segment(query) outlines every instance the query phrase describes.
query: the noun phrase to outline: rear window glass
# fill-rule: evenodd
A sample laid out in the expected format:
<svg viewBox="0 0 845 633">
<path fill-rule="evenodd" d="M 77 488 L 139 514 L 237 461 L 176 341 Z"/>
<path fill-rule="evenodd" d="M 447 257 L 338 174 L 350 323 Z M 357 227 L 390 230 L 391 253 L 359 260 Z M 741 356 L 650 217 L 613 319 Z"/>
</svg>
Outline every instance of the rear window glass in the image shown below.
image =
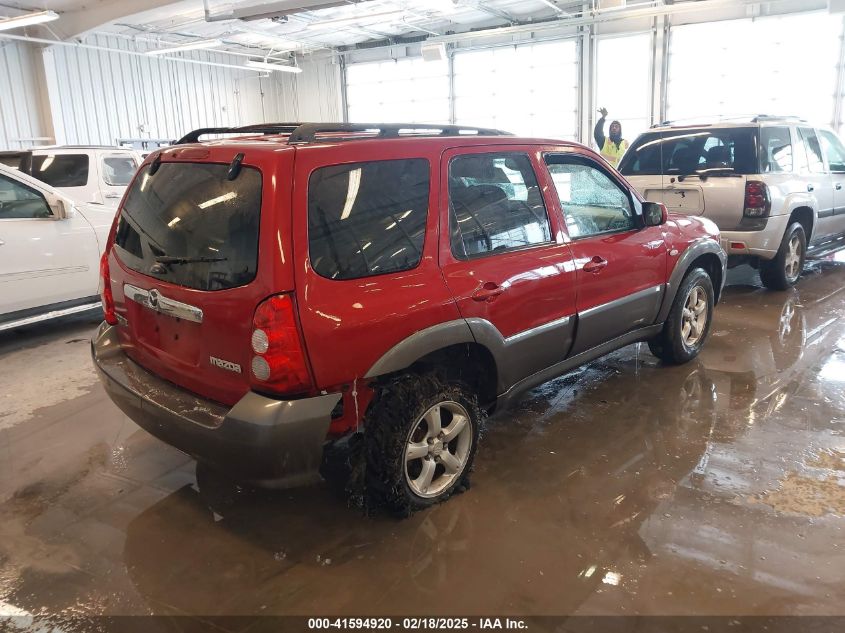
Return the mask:
<svg viewBox="0 0 845 633">
<path fill-rule="evenodd" d="M 330 166 L 315 170 L 309 180 L 308 200 L 309 246 L 311 265 L 318 274 L 328 278 L 342 280 L 407 270 L 417 266 L 421 258 L 428 208 L 430 183 L 429 164 L 426 159 L 401 159 Z"/>
<path fill-rule="evenodd" d="M 31 175 L 36 178 L 54 187 L 73 187 L 84 186 L 88 183 L 89 165 L 89 157 L 85 154 L 50 154 L 46 155 L 32 155 Z"/>
<path fill-rule="evenodd" d="M 126 186 L 130 183 L 137 166 L 133 157 L 107 157 L 103 159 L 103 178 L 106 184 L 112 186 Z"/>
<path fill-rule="evenodd" d="M 227 180 L 229 165 L 204 163 L 162 163 L 155 175 L 150 175 L 149 165 L 133 182 L 120 215 L 115 242 L 119 258 L 133 270 L 174 284 L 202 290 L 219 290 L 244 285 L 253 280 L 256 275 L 262 180 L 260 171 L 245 166 L 234 180 Z"/>
<path fill-rule="evenodd" d="M 639 137 L 620 162 L 619 171 L 624 175 L 657 175 L 664 174 L 677 175 L 733 173 L 740 174 L 754 174 L 758 172 L 757 149 L 757 128 L 689 129 L 647 133 Z"/>
</svg>

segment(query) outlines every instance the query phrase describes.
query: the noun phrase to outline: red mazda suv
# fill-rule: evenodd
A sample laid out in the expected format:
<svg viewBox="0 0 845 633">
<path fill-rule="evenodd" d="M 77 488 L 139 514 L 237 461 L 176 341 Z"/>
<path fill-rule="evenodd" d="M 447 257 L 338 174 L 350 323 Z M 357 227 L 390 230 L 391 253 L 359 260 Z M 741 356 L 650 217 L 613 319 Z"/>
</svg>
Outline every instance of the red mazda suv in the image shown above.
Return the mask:
<svg viewBox="0 0 845 633">
<path fill-rule="evenodd" d="M 726 260 L 715 224 L 703 218 L 669 215 L 663 205 L 647 202 L 593 150 L 571 142 L 515 137 L 495 130 L 413 124 L 266 124 L 253 127 L 200 129 L 146 158 L 122 200 L 101 264 L 105 319 L 92 340 L 92 356 L 108 395 L 132 419 L 155 436 L 194 457 L 199 464 L 250 484 L 289 488 L 318 480 L 324 454 L 338 443 L 356 437 L 364 499 L 405 512 L 433 504 L 463 488 L 477 448 L 482 418 L 525 391 L 623 346 L 643 340 L 666 363 L 683 363 L 695 357 L 705 342 L 724 281 Z"/>
</svg>

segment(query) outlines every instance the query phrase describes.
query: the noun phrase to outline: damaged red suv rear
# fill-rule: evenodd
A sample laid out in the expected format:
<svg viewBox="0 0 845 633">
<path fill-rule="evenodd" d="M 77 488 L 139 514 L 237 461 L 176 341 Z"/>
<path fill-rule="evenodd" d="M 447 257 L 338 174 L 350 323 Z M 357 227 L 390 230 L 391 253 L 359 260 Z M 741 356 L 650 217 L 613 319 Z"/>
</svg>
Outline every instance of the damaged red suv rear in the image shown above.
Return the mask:
<svg viewBox="0 0 845 633">
<path fill-rule="evenodd" d="M 705 219 L 669 216 L 661 205 L 646 202 L 594 152 L 575 143 L 514 137 L 494 130 L 421 125 L 269 124 L 261 126 L 198 130 L 146 159 L 122 202 L 102 261 L 104 321 L 91 343 L 94 360 L 109 395 L 124 412 L 153 435 L 240 481 L 283 487 L 317 481 L 323 454 L 333 443 L 351 436 L 361 439 L 366 497 L 404 511 L 431 505 L 462 488 L 475 456 L 482 417 L 526 390 L 622 346 L 642 340 L 666 363 L 686 362 L 697 355 L 705 341 L 723 283 L 726 259 L 715 226 Z"/>
</svg>

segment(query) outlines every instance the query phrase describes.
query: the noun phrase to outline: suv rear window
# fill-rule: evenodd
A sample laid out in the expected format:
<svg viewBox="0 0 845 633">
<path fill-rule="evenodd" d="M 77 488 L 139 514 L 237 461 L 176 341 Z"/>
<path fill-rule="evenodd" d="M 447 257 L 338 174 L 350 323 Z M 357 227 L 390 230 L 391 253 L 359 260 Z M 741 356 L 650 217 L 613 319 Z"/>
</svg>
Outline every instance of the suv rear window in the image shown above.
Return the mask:
<svg viewBox="0 0 845 633">
<path fill-rule="evenodd" d="M 645 133 L 638 138 L 620 162 L 619 171 L 626 176 L 670 174 L 675 175 L 706 174 L 717 175 L 721 173 L 758 174 L 757 143 L 757 127 L 742 128 L 732 127 L 727 128 L 709 128 L 677 130 Z"/>
<path fill-rule="evenodd" d="M 84 186 L 88 183 L 89 167 L 89 158 L 87 154 L 49 154 L 45 155 L 33 155 L 31 161 L 31 175 L 36 178 L 54 187 L 73 187 Z"/>
<path fill-rule="evenodd" d="M 122 262 L 132 269 L 155 278 L 179 285 L 202 290 L 219 290 L 244 285 L 253 280 L 256 275 L 262 180 L 260 172 L 256 168 L 244 167 L 234 180 L 227 180 L 229 164 L 193 163 L 161 163 L 157 172 L 150 176 L 150 165 L 133 181 L 120 216 L 115 240 L 116 250 Z"/>
<path fill-rule="evenodd" d="M 402 159 L 346 164 L 320 168 L 314 171 L 309 179 L 308 200 L 309 252 L 312 267 L 320 276 L 340 280 L 408 270 L 417 267 L 421 258 L 429 200 L 430 168 L 427 159 Z"/>
</svg>

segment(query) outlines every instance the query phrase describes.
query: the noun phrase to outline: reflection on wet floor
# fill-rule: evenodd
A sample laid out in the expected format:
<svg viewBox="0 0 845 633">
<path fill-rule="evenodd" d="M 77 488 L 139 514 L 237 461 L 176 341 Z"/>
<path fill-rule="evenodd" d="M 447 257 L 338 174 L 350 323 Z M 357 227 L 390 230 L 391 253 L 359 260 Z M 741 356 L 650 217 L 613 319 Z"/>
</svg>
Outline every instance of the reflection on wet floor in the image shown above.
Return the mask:
<svg viewBox="0 0 845 633">
<path fill-rule="evenodd" d="M 111 406 L 95 381 L 79 378 L 68 401 L 30 410 L 23 419 L 0 417 L 0 607 L 64 614 L 430 614 L 435 607 L 438 614 L 845 614 L 845 321 L 845 264 L 829 260 L 810 264 L 798 288 L 781 294 L 763 291 L 751 269 L 732 270 L 722 305 L 717 307 L 713 334 L 699 360 L 682 367 L 662 367 L 643 345 L 629 347 L 531 392 L 512 409 L 489 420 L 469 492 L 407 520 L 364 518 L 327 485 L 281 493 L 239 493 L 234 500 L 211 481 L 197 489 L 192 461 L 142 432 Z M 78 376 L 87 360 L 74 346 L 94 329 L 84 318 L 50 330 L 34 328 L 0 339 L 10 403 L 18 390 L 15 369 L 41 363 L 47 391 L 51 367 L 61 359 Z"/>
</svg>

